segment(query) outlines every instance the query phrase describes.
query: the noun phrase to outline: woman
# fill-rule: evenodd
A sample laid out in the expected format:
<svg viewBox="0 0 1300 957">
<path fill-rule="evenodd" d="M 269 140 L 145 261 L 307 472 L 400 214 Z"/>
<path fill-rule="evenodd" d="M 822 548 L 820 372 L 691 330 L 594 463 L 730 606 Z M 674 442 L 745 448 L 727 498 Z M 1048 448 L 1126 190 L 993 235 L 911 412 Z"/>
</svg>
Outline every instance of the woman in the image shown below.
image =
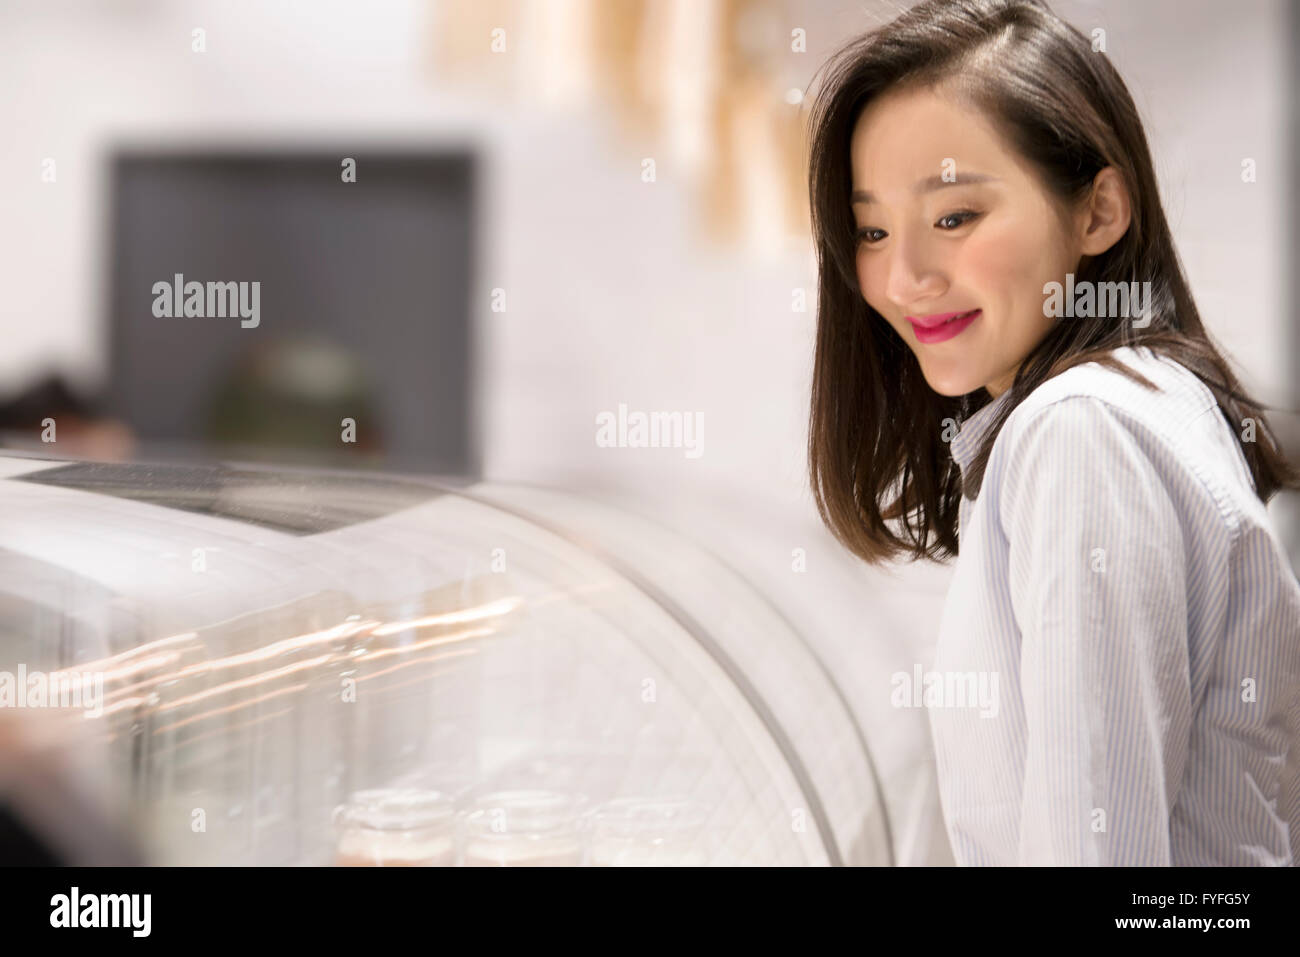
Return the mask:
<svg viewBox="0 0 1300 957">
<path fill-rule="evenodd" d="M 844 545 L 869 563 L 900 556 L 941 559 L 958 553 L 927 694 L 945 822 L 958 864 L 1287 865 L 1300 861 L 1300 588 L 1264 508 L 1275 491 L 1300 487 L 1300 472 L 1283 457 L 1256 402 L 1246 395 L 1206 332 L 1184 279 L 1160 203 L 1146 139 L 1129 93 L 1105 54 L 1036 0 L 930 0 L 847 46 L 830 61 L 813 109 L 810 190 L 819 267 L 819 315 L 808 441 L 811 483 L 821 517 Z M 955 700 L 975 681 L 998 690 L 993 709 Z"/>
</svg>

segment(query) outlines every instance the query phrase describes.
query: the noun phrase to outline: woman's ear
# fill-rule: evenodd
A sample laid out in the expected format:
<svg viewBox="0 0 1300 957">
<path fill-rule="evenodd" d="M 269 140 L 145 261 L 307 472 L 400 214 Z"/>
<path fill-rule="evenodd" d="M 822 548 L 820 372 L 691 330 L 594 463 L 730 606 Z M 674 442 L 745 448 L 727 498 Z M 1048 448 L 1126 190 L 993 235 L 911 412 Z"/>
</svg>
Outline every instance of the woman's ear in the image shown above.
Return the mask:
<svg viewBox="0 0 1300 957">
<path fill-rule="evenodd" d="M 1091 191 L 1079 219 L 1079 250 L 1085 257 L 1098 255 L 1112 247 L 1126 232 L 1131 222 L 1131 210 L 1130 199 L 1122 177 L 1114 167 L 1108 166 L 1099 172 L 1094 179 Z"/>
</svg>

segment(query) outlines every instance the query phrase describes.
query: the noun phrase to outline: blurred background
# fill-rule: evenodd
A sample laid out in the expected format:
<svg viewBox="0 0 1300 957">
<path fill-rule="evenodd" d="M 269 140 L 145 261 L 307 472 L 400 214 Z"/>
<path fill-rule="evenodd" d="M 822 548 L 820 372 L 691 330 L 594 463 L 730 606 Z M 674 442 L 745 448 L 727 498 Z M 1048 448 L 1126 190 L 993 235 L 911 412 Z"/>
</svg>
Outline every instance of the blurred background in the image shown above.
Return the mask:
<svg viewBox="0 0 1300 957">
<path fill-rule="evenodd" d="M 805 436 L 815 314 L 815 263 L 808 232 L 803 130 L 809 81 L 832 50 L 907 4 L 829 0 L 300 0 L 9 0 L 0 7 L 0 207 L 10 228 L 0 235 L 0 422 L 9 448 L 91 460 L 262 461 L 545 486 L 647 516 L 715 553 L 779 604 L 840 689 L 869 747 L 892 826 L 892 853 L 899 864 L 948 864 L 923 711 L 891 708 L 888 676 L 928 661 L 949 570 L 935 565 L 869 571 L 844 553 L 818 523 L 806 482 Z M 1297 7 L 1282 0 L 1060 0 L 1052 8 L 1086 33 L 1098 26 L 1145 119 L 1167 212 L 1201 314 L 1255 396 L 1270 406 L 1300 406 L 1300 322 L 1297 318 Z M 622 409 L 694 419 L 699 449 L 604 447 L 595 439 L 598 417 Z M 241 316 L 183 316 L 189 282 L 261 283 L 255 323 L 249 287 Z M 1300 569 L 1300 507 L 1286 495 L 1269 507 Z M 1287 449 L 1300 450 L 1300 417 L 1278 411 L 1272 420 Z M 46 417 L 57 422 L 57 441 L 41 441 Z M 1241 181 L 1245 158 L 1255 160 L 1256 181 Z M 354 422 L 354 441 L 340 442 L 343 421 Z"/>
</svg>

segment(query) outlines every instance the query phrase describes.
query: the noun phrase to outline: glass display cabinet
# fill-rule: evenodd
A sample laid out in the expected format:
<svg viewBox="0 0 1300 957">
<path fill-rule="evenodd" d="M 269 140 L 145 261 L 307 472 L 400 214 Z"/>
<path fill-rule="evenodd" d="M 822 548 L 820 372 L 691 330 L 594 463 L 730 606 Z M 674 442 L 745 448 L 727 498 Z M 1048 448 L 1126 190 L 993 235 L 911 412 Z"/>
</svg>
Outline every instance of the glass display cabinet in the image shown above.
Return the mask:
<svg viewBox="0 0 1300 957">
<path fill-rule="evenodd" d="M 795 627 L 721 559 L 651 521 L 574 494 L 524 486 L 239 465 L 103 464 L 0 455 L 0 671 L 21 694 L 44 682 L 46 700 L 18 702 L 8 719 L 34 722 L 95 751 L 93 792 L 125 810 L 124 836 L 145 863 L 243 865 L 819 865 L 892 863 L 890 835 L 872 757 L 843 697 Z"/>
</svg>

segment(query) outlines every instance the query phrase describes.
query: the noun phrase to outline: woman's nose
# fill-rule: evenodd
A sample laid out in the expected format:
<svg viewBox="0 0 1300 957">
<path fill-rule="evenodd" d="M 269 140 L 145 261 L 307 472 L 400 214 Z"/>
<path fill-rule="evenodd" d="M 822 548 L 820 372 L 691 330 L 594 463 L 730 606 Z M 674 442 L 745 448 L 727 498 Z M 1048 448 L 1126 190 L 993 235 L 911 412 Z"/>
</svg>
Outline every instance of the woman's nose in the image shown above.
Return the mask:
<svg viewBox="0 0 1300 957">
<path fill-rule="evenodd" d="M 904 309 L 919 301 L 932 297 L 942 291 L 944 281 L 931 252 L 916 240 L 903 238 L 884 254 L 888 257 L 884 295 L 889 301 Z"/>
</svg>

